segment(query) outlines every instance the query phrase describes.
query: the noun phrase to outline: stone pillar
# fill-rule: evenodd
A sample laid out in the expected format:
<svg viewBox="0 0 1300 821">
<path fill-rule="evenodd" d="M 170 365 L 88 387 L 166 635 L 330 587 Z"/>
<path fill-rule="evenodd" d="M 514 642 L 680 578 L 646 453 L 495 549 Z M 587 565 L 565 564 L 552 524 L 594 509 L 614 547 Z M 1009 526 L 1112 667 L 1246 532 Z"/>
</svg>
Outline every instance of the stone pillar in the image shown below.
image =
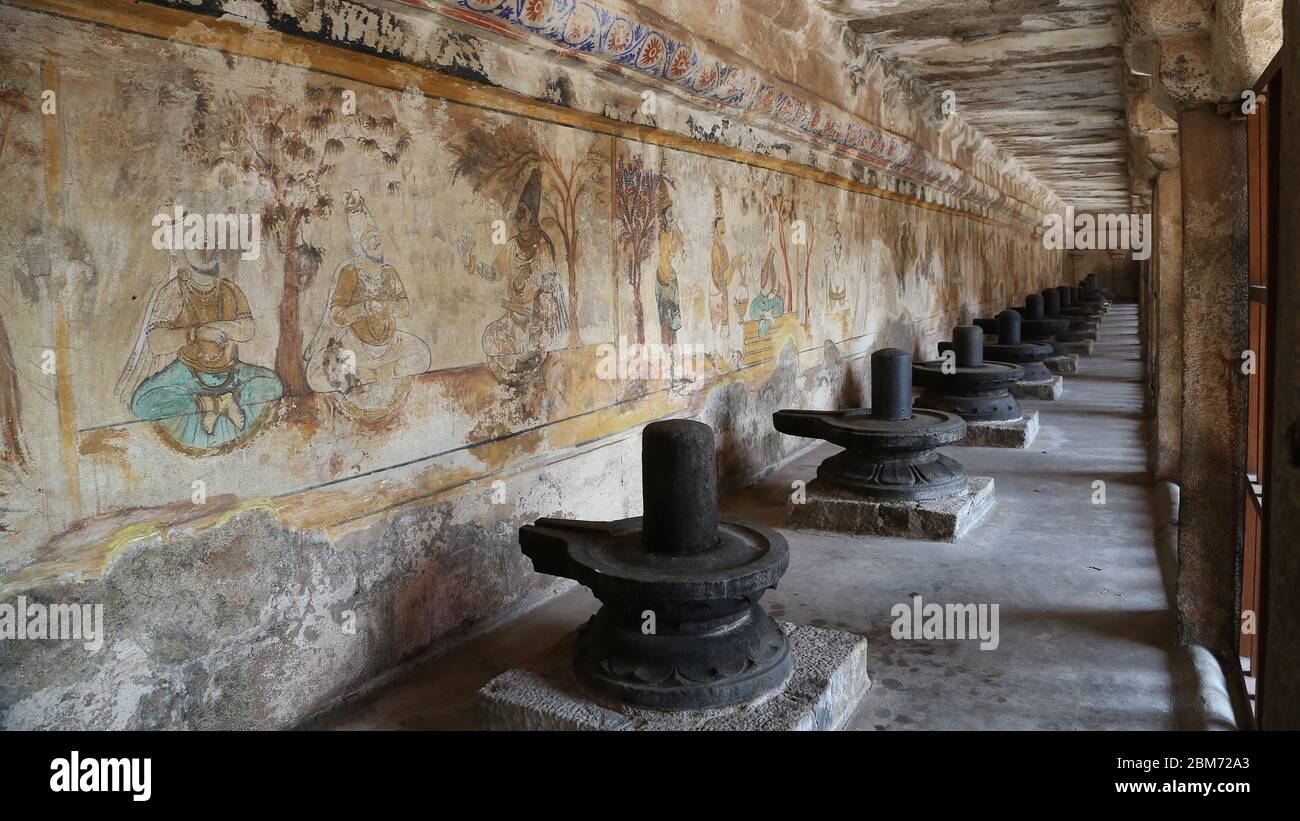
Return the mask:
<svg viewBox="0 0 1300 821">
<path fill-rule="evenodd" d="M 1155 360 L 1154 291 L 1153 279 L 1159 244 L 1152 244 L 1152 258 L 1142 262 L 1139 269 L 1140 285 L 1138 304 L 1139 338 L 1143 367 L 1144 412 L 1149 419 L 1154 417 L 1156 400 L 1155 383 L 1156 375 Z M 1149 469 L 1154 476 L 1155 448 L 1150 446 L 1148 454 Z M 1158 232 L 1153 231 L 1152 243 L 1155 243 Z M 1154 421 L 1151 428 L 1154 432 Z"/>
<path fill-rule="evenodd" d="M 1177 482 L 1181 468 L 1181 446 L 1183 373 L 1183 323 L 1182 310 L 1183 276 L 1182 188 L 1179 168 L 1159 172 L 1155 186 L 1154 223 L 1156 252 L 1153 273 L 1154 303 L 1152 307 L 1151 325 L 1155 333 L 1152 342 L 1156 370 L 1152 378 L 1155 398 L 1155 440 L 1150 452 L 1152 472 L 1156 479 Z"/>
<path fill-rule="evenodd" d="M 1300 148 L 1293 139 L 1284 136 L 1279 147 L 1278 278 L 1273 288 L 1271 313 L 1275 321 L 1272 361 L 1272 430 L 1268 453 L 1268 474 L 1265 478 L 1267 553 L 1264 572 L 1265 585 L 1259 696 L 1259 725 L 1266 729 L 1300 729 L 1300 612 L 1295 603 L 1300 600 L 1300 540 L 1296 536 L 1300 523 L 1300 356 L 1300 323 L 1293 321 L 1300 311 Z M 1285 40 L 1281 67 L 1287 80 L 1282 84 L 1282 104 L 1272 109 L 1280 117 L 1281 135 L 1300 134 L 1300 31 L 1300 3 L 1286 3 L 1284 12 Z"/>
<path fill-rule="evenodd" d="M 1240 574 L 1240 553 L 1244 498 L 1246 378 L 1241 369 L 1243 351 L 1248 347 L 1248 224 L 1246 123 L 1217 114 L 1211 105 L 1203 105 L 1184 111 L 1180 118 L 1182 209 L 1182 356 L 1183 362 L 1181 452 L 1196 458 L 1181 460 L 1180 487 L 1178 603 L 1181 642 L 1203 644 L 1221 658 L 1237 657 Z"/>
</svg>

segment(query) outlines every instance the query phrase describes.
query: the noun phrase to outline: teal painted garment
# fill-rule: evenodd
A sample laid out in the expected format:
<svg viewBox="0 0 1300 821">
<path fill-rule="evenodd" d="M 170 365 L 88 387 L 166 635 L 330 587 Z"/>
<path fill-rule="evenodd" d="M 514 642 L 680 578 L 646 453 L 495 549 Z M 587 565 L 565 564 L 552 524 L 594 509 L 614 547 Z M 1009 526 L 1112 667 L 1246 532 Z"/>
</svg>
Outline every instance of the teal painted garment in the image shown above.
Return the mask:
<svg viewBox="0 0 1300 821">
<path fill-rule="evenodd" d="M 659 318 L 663 326 L 677 332 L 682 328 L 682 319 L 680 307 L 678 282 L 675 278 L 669 285 L 664 285 L 656 281 L 656 296 Z"/>
<path fill-rule="evenodd" d="M 130 404 L 131 411 L 140 418 L 157 422 L 176 442 L 186 447 L 200 449 L 217 448 L 241 438 L 249 432 L 271 403 L 283 396 L 282 383 L 273 371 L 238 361 L 234 363 L 233 378 L 194 371 L 178 358 L 157 374 L 144 380 L 133 393 Z M 244 424 L 241 429 L 225 414 L 219 414 L 211 435 L 204 430 L 200 411 L 195 399 L 197 395 L 216 396 L 233 392 L 236 402 L 244 414 Z"/>
<path fill-rule="evenodd" d="M 770 327 L 770 321 L 784 313 L 784 303 L 781 297 L 774 291 L 767 295 L 761 294 L 752 300 L 749 312 L 751 320 L 761 320 L 759 327 L 759 336 L 766 335 Z"/>
</svg>

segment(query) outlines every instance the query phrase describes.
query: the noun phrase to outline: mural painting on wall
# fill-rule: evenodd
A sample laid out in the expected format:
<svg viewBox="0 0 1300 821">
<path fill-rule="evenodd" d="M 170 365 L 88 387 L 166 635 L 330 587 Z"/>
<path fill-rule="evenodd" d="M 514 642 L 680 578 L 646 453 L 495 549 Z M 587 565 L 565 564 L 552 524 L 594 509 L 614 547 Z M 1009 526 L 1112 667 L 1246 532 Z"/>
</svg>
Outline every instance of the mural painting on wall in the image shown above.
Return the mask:
<svg viewBox="0 0 1300 821">
<path fill-rule="evenodd" d="M 684 251 L 684 239 L 674 213 L 673 182 L 661 172 L 658 184 L 659 199 L 658 206 L 658 261 L 656 273 L 656 299 L 662 342 L 668 345 L 677 345 L 677 334 L 683 327 L 680 287 L 675 261 Z"/>
<path fill-rule="evenodd" d="M 642 295 L 642 267 L 655 249 L 658 219 L 656 214 L 662 177 L 661 170 L 646 167 L 644 160 L 640 155 L 630 160 L 621 156 L 617 160 L 614 195 L 617 236 L 625 277 L 631 291 L 637 344 L 645 345 L 645 314 Z"/>
<path fill-rule="evenodd" d="M 338 86 L 308 85 L 303 104 L 281 103 L 262 95 L 245 99 L 231 92 L 219 95 L 202 85 L 195 117 L 183 149 L 192 162 L 229 186 L 239 182 L 266 194 L 267 200 L 261 211 L 262 226 L 271 233 L 282 264 L 275 370 L 289 396 L 310 393 L 303 337 L 302 295 L 314 281 L 326 253 L 310 236 L 315 225 L 333 214 L 335 201 L 330 184 L 340 163 L 347 158 L 353 170 L 369 167 L 379 174 L 393 174 L 383 188 L 389 195 L 401 192 L 402 161 L 412 145 L 409 131 L 392 113 L 374 114 L 364 110 L 358 100 L 344 106 L 345 98 L 356 93 Z"/>
<path fill-rule="evenodd" d="M 848 307 L 848 284 L 842 267 L 844 246 L 842 232 L 835 228 L 827 246 L 823 251 L 823 272 L 822 297 L 830 338 L 834 341 L 847 339 L 850 334 L 850 315 Z"/>
<path fill-rule="evenodd" d="M 630 156 L 616 145 L 613 178 L 613 216 L 615 231 L 615 268 L 618 288 L 625 283 L 631 294 L 630 305 L 620 305 L 620 310 L 631 310 L 634 337 L 629 340 L 629 367 L 646 378 L 667 380 L 671 391 L 678 392 L 694 380 L 689 368 L 682 367 L 680 358 L 687 349 L 679 335 L 684 326 L 683 289 L 677 266 L 686 257 L 687 251 L 676 208 L 677 180 L 666 170 L 664 158 L 660 158 L 657 166 L 651 166 L 643 156 Z M 655 342 L 647 332 L 652 326 L 657 332 L 657 343 L 663 347 L 651 355 L 644 346 Z M 653 254 L 653 279 L 646 283 L 645 273 Z M 653 305 L 646 306 L 646 289 L 653 290 Z"/>
<path fill-rule="evenodd" d="M 714 329 L 724 332 L 730 327 L 731 297 L 729 288 L 736 276 L 750 260 L 750 254 L 746 251 L 734 256 L 729 249 L 727 238 L 727 224 L 723 196 L 720 188 L 714 187 L 714 211 L 711 256 L 710 316 Z M 738 320 L 743 322 L 749 301 L 747 292 L 742 279 L 735 305 Z"/>
<path fill-rule="evenodd" d="M 748 319 L 758 322 L 757 331 L 758 336 L 766 336 L 773 320 L 786 313 L 794 287 L 789 279 L 790 271 L 786 254 L 787 248 L 782 215 L 778 209 L 783 206 L 774 197 L 765 201 L 772 209 L 765 212 L 765 224 L 767 243 L 759 273 L 758 293 L 751 298 L 748 310 Z M 784 278 L 779 278 L 775 263 L 778 245 L 781 251 Z M 773 236 L 777 239 L 774 245 Z"/>
<path fill-rule="evenodd" d="M 367 420 L 384 418 L 402 403 L 410 388 L 411 378 L 428 370 L 431 364 L 431 348 L 422 338 L 399 328 L 398 321 L 411 315 L 411 305 L 399 271 L 385 261 L 381 232 L 357 189 L 346 194 L 344 203 L 352 254 L 338 266 L 331 285 L 320 326 L 303 354 L 310 386 L 317 391 L 329 393 L 346 415 Z"/>
<path fill-rule="evenodd" d="M 832 236 L 829 246 L 824 250 L 824 278 L 826 311 L 830 314 L 837 312 L 845 307 L 847 292 L 847 284 L 841 268 L 843 253 L 843 238 L 840 231 L 836 230 Z"/>
<path fill-rule="evenodd" d="M 910 221 L 904 220 L 898 227 L 898 232 L 890 235 L 898 238 L 892 242 L 891 247 L 894 252 L 894 272 L 897 282 L 899 302 L 906 299 L 908 291 L 907 286 L 908 273 L 912 266 L 918 259 L 918 252 L 916 230 Z"/>
<path fill-rule="evenodd" d="M 492 131 L 476 125 L 450 147 L 456 157 L 452 179 L 467 179 L 475 193 L 485 192 L 506 208 L 509 219 L 504 233 L 486 225 L 484 233 L 494 234 L 490 262 L 477 252 L 475 235 L 466 232 L 457 239 L 457 250 L 467 274 L 491 282 L 504 281 L 503 315 L 486 326 L 481 340 L 487 364 L 497 380 L 514 388 L 537 382 L 549 353 L 562 346 L 576 347 L 579 343 L 577 270 L 580 236 L 579 208 L 600 194 L 600 157 L 593 139 L 577 160 L 567 161 L 550 148 L 539 144 L 527 125 L 516 122 Z M 559 256 L 562 249 L 567 275 L 567 289 L 559 274 Z"/>
<path fill-rule="evenodd" d="M 185 249 L 179 259 L 172 253 L 166 277 L 152 292 L 139 325 L 136 342 L 116 384 L 114 393 L 137 417 L 156 422 L 168 440 L 183 450 L 199 452 L 226 447 L 248 436 L 282 392 L 282 383 L 273 370 L 241 361 L 238 344 L 252 340 L 258 328 L 244 291 L 222 271 L 222 261 L 215 249 Z"/>
<path fill-rule="evenodd" d="M 995 292 L 993 279 L 998 269 L 997 250 L 993 242 L 985 242 L 977 245 L 978 249 L 978 258 L 982 268 L 977 273 L 979 285 L 977 293 L 981 306 L 985 311 L 979 316 L 987 316 L 994 315 L 1007 306 L 996 303 L 997 296 Z"/>
<path fill-rule="evenodd" d="M 22 433 L 22 422 L 21 387 L 16 363 L 3 316 L 0 316 L 0 423 L 0 462 L 19 468 L 27 464 L 27 455 Z"/>
<path fill-rule="evenodd" d="M 20 470 L 26 467 L 29 457 L 23 438 L 21 385 L 17 365 L 4 316 L 12 306 L 0 299 L 0 463 L 8 468 Z M 0 83 L 0 174 L 12 166 L 35 164 L 41 158 L 41 148 L 19 134 L 19 120 L 32 118 L 34 109 L 27 95 L 20 87 Z"/>
<path fill-rule="evenodd" d="M 683 325 L 681 287 L 676 266 L 685 249 L 684 239 L 675 215 L 675 181 L 665 172 L 662 160 L 657 168 L 648 167 L 644 158 L 639 156 L 629 159 L 619 155 L 614 176 L 614 209 L 619 255 L 622 261 L 624 277 L 632 294 L 632 305 L 637 345 L 646 344 L 646 311 L 643 298 L 643 268 L 653 252 L 656 256 L 654 279 L 654 296 L 660 344 L 669 346 L 676 345 Z"/>
<path fill-rule="evenodd" d="M 260 495 L 357 474 L 378 475 L 407 458 L 410 447 L 442 452 L 599 410 L 593 437 L 618 432 L 634 415 L 602 412 L 660 388 L 590 382 L 596 345 L 625 334 L 639 343 L 709 349 L 701 360 L 710 378 L 691 381 L 671 356 L 668 388 L 710 389 L 732 366 L 753 368 L 734 382 L 756 391 L 771 377 L 785 347 L 792 344 L 808 367 L 828 340 L 850 359 L 903 334 L 910 321 L 987 287 L 964 268 L 981 246 L 1031 262 L 1046 259 L 1032 239 L 968 219 L 691 150 L 685 151 L 505 113 L 486 86 L 476 105 L 330 78 L 304 65 L 287 66 L 127 37 L 75 53 L 70 44 L 54 71 L 61 76 L 62 144 L 42 145 L 40 64 L 28 82 L 17 67 L 2 73 L 27 94 L 0 87 L 0 177 L 11 189 L 41 192 L 10 205 L 0 240 L 23 272 L 0 286 L 24 289 L 13 304 L 0 304 L 0 476 L 39 487 L 81 487 L 88 501 L 75 515 L 106 514 L 125 493 L 144 507 L 173 503 L 187 457 L 234 452 L 210 465 L 257 464 L 238 491 Z M 198 250 L 150 250 L 141 219 L 165 195 L 190 208 L 259 215 L 264 243 L 256 263 Z M 69 427 L 53 405 L 55 381 L 36 378 L 36 355 L 51 345 L 60 310 L 66 314 L 71 367 L 59 370 L 78 402 Z M 103 279 L 103 289 L 66 287 L 45 272 L 71 235 Z M 2 487 L 0 513 L 35 540 L 70 523 L 38 519 L 40 496 Z M 507 447 L 485 451 L 508 468 L 564 436 L 521 436 Z M 161 65 L 146 77 L 124 76 L 118 70 L 153 58 Z M 48 261 L 44 269 L 14 254 L 27 244 Z M 1004 258 L 980 274 L 1012 280 Z M 46 150 L 63 161 L 62 170 L 43 167 Z M 676 405 L 687 410 L 707 400 L 701 393 Z M 48 199 L 40 187 L 51 172 L 57 176 Z M 109 369 L 93 368 L 95 355 L 108 355 Z M 926 281 L 943 273 L 944 291 Z"/>
<path fill-rule="evenodd" d="M 353 245 L 351 258 L 338 267 L 323 320 L 310 348 L 303 345 L 302 300 L 323 262 L 325 251 L 311 240 L 312 225 L 334 214 L 334 197 L 328 184 L 341 157 L 350 156 L 388 171 L 396 171 L 412 140 L 393 115 L 377 116 L 340 104 L 346 93 L 342 87 L 307 86 L 304 106 L 276 102 L 266 97 L 216 93 L 200 82 L 194 118 L 181 146 L 182 154 L 216 189 L 251 191 L 260 202 L 260 223 L 275 241 L 281 269 L 278 312 L 254 312 L 236 281 L 230 256 L 211 248 L 213 236 L 197 248 L 187 239 L 184 250 L 169 251 L 167 278 L 155 288 L 144 312 L 133 349 L 114 390 L 136 417 L 155 422 L 165 441 L 190 454 L 221 452 L 249 438 L 279 398 L 328 390 L 337 405 L 354 418 L 378 419 L 392 412 L 405 396 L 406 379 L 429 366 L 429 347 L 421 340 L 396 328 L 396 319 L 410 313 L 398 273 L 384 264 L 380 234 L 358 192 L 349 193 L 346 205 Z M 275 362 L 257 366 L 242 359 L 238 348 L 257 334 L 258 318 L 277 322 Z M 401 191 L 396 177 L 384 186 L 391 195 Z"/>
</svg>

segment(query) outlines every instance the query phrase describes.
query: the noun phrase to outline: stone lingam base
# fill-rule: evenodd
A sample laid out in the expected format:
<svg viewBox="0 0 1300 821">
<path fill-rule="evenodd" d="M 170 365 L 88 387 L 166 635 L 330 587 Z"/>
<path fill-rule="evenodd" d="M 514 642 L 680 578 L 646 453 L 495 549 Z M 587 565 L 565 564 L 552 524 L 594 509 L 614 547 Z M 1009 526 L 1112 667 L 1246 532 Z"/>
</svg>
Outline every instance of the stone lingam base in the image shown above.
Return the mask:
<svg viewBox="0 0 1300 821">
<path fill-rule="evenodd" d="M 992 477 L 970 476 L 963 489 L 953 495 L 922 501 L 892 501 L 868 499 L 848 491 L 837 489 L 815 480 L 806 485 L 804 502 L 787 504 L 787 528 L 857 535 L 894 536 L 936 541 L 954 542 L 963 537 L 992 508 L 994 500 L 994 481 Z"/>
<path fill-rule="evenodd" d="M 1019 419 L 1003 421 L 987 421 L 967 422 L 967 434 L 959 444 L 967 446 L 1010 448 L 1026 448 L 1031 445 L 1039 429 L 1039 411 L 1025 409 Z"/>
<path fill-rule="evenodd" d="M 1069 353 L 1076 355 L 1092 355 L 1094 346 L 1094 340 L 1088 339 L 1079 341 L 1061 342 L 1058 344 Z"/>
<path fill-rule="evenodd" d="M 1055 374 L 1072 374 L 1078 372 L 1078 354 L 1072 353 L 1066 353 L 1049 357 L 1044 360 L 1044 364 Z"/>
<path fill-rule="evenodd" d="M 1058 400 L 1063 394 L 1063 378 L 1059 375 L 1053 375 L 1050 379 L 1033 381 L 1022 380 L 1014 384 L 1010 390 L 1013 396 L 1020 399 Z"/>
<path fill-rule="evenodd" d="M 792 671 L 783 684 L 754 700 L 726 707 L 677 711 L 660 711 L 622 705 L 595 697 L 579 685 L 572 671 L 574 633 L 568 635 L 520 669 L 513 669 L 496 677 L 478 691 L 476 708 L 480 728 L 490 730 L 633 730 L 776 731 L 841 729 L 872 686 L 867 669 L 867 639 L 850 633 L 778 622 L 788 641 L 793 661 Z"/>
</svg>

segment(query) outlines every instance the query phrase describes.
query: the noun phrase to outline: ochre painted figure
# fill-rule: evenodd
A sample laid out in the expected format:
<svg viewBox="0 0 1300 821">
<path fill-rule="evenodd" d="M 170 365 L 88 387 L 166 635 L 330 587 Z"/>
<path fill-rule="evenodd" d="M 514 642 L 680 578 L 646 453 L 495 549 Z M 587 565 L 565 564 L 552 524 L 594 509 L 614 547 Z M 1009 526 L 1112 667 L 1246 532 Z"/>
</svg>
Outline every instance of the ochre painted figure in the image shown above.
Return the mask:
<svg viewBox="0 0 1300 821">
<path fill-rule="evenodd" d="M 137 417 L 157 422 L 164 432 L 182 448 L 203 451 L 220 448 L 246 436 L 272 403 L 282 395 L 281 382 L 273 371 L 240 361 L 238 344 L 253 339 L 257 328 L 243 291 L 232 281 L 220 275 L 220 263 L 214 251 L 186 250 L 184 263 L 152 294 L 135 348 L 118 381 L 115 391 Z"/>
<path fill-rule="evenodd" d="M 424 373 L 431 365 L 431 351 L 425 340 L 398 328 L 398 320 L 409 317 L 412 310 L 399 272 L 385 261 L 379 228 L 370 214 L 360 193 L 354 190 L 344 197 L 353 255 L 337 269 L 327 304 L 325 318 L 307 350 L 309 382 L 318 391 L 341 391 L 346 394 L 389 380 L 398 380 Z M 376 394 L 385 393 L 384 388 L 377 388 Z M 367 401 L 362 404 L 368 407 L 374 403 Z"/>
<path fill-rule="evenodd" d="M 746 257 L 743 253 L 734 260 L 730 255 L 726 246 L 726 222 L 721 191 L 715 188 L 714 200 L 715 210 L 712 253 L 711 251 L 713 289 L 710 294 L 710 313 L 714 328 L 725 328 L 730 326 L 730 301 L 728 293 L 729 285 Z"/>
<path fill-rule="evenodd" d="M 760 274 L 760 292 L 751 302 L 749 308 L 749 319 L 759 321 L 758 336 L 766 335 L 770 327 L 770 322 L 785 313 L 785 303 L 777 289 L 777 277 L 774 264 L 775 249 L 769 246 Z"/>
<path fill-rule="evenodd" d="M 659 186 L 659 201 L 658 256 L 656 276 L 656 296 L 662 343 L 666 345 L 676 345 L 676 335 L 682 326 L 678 275 L 673 263 L 674 258 L 682 252 L 684 245 L 682 234 L 673 217 L 673 202 L 669 185 L 662 177 Z"/>
<path fill-rule="evenodd" d="M 534 169 L 525 185 L 513 215 L 513 233 L 490 264 L 474 255 L 470 237 L 462 236 L 457 244 L 468 273 L 489 282 L 504 281 L 506 294 L 501 302 L 506 312 L 484 329 L 482 344 L 489 367 L 498 380 L 509 385 L 519 385 L 534 380 L 559 334 L 568 329 L 568 317 L 563 289 L 557 271 L 554 244 L 540 224 L 541 172 Z"/>
</svg>

